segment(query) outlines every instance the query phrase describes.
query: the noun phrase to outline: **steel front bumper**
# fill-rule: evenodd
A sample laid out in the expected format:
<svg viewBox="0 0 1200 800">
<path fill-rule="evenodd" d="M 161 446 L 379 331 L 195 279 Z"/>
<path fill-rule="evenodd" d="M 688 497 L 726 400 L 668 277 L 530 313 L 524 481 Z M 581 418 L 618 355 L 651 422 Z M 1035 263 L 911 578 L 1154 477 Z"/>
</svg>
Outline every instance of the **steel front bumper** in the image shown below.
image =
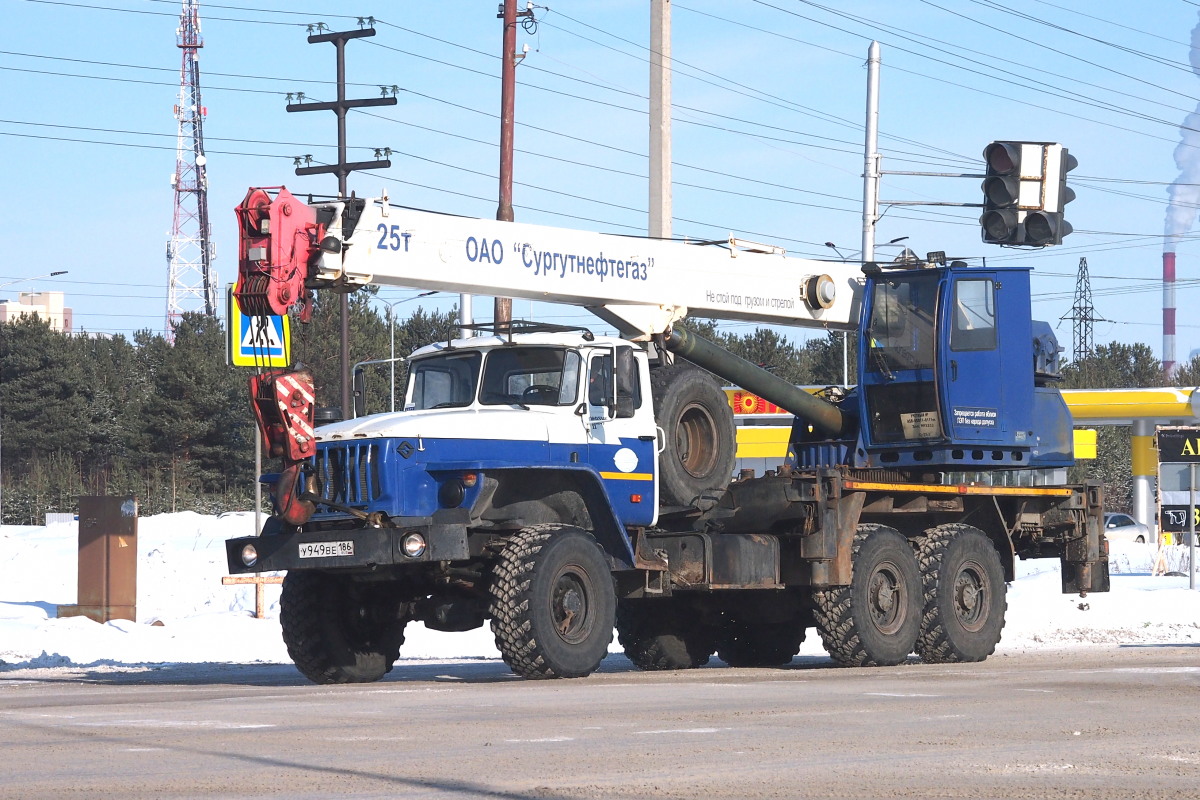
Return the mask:
<svg viewBox="0 0 1200 800">
<path fill-rule="evenodd" d="M 466 526 L 460 523 L 430 523 L 384 528 L 369 528 L 275 533 L 225 540 L 229 574 L 239 574 L 285 570 L 376 567 L 442 561 L 462 560 L 469 557 Z M 426 543 L 424 549 L 419 555 L 409 555 L 405 549 L 405 538 L 418 533 Z M 243 555 L 249 545 L 256 556 L 249 564 Z"/>
</svg>

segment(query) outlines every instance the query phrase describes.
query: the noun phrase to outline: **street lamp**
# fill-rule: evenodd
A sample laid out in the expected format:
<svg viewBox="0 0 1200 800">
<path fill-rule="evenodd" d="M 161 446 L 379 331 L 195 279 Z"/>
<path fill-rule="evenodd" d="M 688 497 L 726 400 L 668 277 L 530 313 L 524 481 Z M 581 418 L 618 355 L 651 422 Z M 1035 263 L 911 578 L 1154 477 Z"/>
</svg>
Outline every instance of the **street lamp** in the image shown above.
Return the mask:
<svg viewBox="0 0 1200 800">
<path fill-rule="evenodd" d="M 395 412 L 395 306 L 418 299 L 431 296 L 438 293 L 435 289 L 412 296 L 389 302 L 383 301 L 386 305 L 390 331 L 390 393 L 391 397 L 390 410 Z M 379 300 L 381 298 L 371 298 Z"/>
<path fill-rule="evenodd" d="M 18 283 L 63 275 L 69 272 L 66 270 L 61 270 L 37 276 L 16 279 L 4 283 L 0 283 L 0 288 L 4 288 L 11 285 Z"/>
<path fill-rule="evenodd" d="M 13 285 L 18 283 L 46 278 L 55 277 L 67 274 L 68 270 L 61 270 L 51 272 L 46 274 L 12 280 L 4 283 L 0 283 L 0 289 Z M 3 523 L 2 501 L 3 497 L 2 463 L 2 445 L 0 445 L 0 525 L 4 524 Z M 0 404 L 0 420 L 2 420 L 2 404 Z M 2 443 L 2 432 L 0 432 L 0 443 Z M 0 430 L 2 430 L 2 425 L 0 425 Z"/>
</svg>

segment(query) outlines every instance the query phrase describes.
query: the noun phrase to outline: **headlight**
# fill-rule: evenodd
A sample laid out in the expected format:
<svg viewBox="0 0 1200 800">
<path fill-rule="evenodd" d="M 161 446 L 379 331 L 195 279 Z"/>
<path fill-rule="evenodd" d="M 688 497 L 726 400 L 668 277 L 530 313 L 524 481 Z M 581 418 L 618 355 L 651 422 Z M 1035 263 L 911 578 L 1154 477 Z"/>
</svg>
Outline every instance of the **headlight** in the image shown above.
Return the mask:
<svg viewBox="0 0 1200 800">
<path fill-rule="evenodd" d="M 439 487 L 438 497 L 440 505 L 445 508 L 455 508 L 461 505 L 465 496 L 465 490 L 463 484 L 457 479 L 449 479 Z"/>
<path fill-rule="evenodd" d="M 427 545 L 425 538 L 422 534 L 415 532 L 411 532 L 404 536 L 401 544 L 404 555 L 410 558 L 418 558 L 423 555 L 426 549 Z"/>
<path fill-rule="evenodd" d="M 253 544 L 247 544 L 242 548 L 241 555 L 241 559 L 244 565 L 248 567 L 252 566 L 257 562 L 258 556 L 256 549 Z"/>
</svg>

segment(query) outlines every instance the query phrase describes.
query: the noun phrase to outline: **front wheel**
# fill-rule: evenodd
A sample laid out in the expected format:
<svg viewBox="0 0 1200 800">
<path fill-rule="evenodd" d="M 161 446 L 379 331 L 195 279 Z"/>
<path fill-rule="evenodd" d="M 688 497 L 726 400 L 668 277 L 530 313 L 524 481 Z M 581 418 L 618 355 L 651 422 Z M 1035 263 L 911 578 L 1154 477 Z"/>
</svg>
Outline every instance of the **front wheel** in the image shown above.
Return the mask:
<svg viewBox="0 0 1200 800">
<path fill-rule="evenodd" d="M 1001 636 L 1006 608 L 1006 585 L 998 552 L 989 538 L 977 528 L 960 524 L 947 524 L 929 530 L 918 542 L 918 556 L 924 584 L 925 601 L 920 635 L 916 645 L 918 654 L 928 663 L 981 662 L 992 654 Z"/>
<path fill-rule="evenodd" d="M 902 663 L 913 650 L 920 630 L 922 585 L 916 557 L 908 541 L 894 529 L 876 524 L 863 524 L 858 526 L 853 545 L 851 585 L 814 591 L 816 625 L 827 650 L 836 662 L 845 666 L 890 666 Z"/>
<path fill-rule="evenodd" d="M 579 528 L 555 523 L 527 527 L 510 537 L 493 569 L 490 591 L 491 626 L 497 646 L 507 665 L 517 674 L 527 678 L 572 678 L 585 676 L 596 670 L 607 652 L 614 628 L 616 598 L 610 570 L 595 538 Z"/>
<path fill-rule="evenodd" d="M 285 576 L 282 587 L 280 620 L 284 642 L 298 670 L 307 678 L 318 684 L 359 683 L 376 681 L 391 670 L 404 640 L 404 630 L 407 620 L 403 613 L 404 605 L 386 583 L 370 584 L 352 581 L 349 576 L 325 572 L 292 570 Z"/>
</svg>

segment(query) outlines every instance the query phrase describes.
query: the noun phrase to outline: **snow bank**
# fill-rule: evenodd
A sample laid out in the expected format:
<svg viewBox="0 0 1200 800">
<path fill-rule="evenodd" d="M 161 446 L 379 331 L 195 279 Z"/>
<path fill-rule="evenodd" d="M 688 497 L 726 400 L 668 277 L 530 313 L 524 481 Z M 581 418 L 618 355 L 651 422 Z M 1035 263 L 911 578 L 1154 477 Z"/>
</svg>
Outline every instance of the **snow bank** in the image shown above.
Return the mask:
<svg viewBox="0 0 1200 800">
<path fill-rule="evenodd" d="M 138 620 L 99 624 L 82 617 L 56 619 L 57 606 L 76 603 L 77 535 L 75 523 L 38 527 L 0 526 L 0 644 L 0 670 L 48 667 L 225 663 L 291 663 L 281 640 L 278 619 L 279 586 L 266 586 L 267 619 L 253 619 L 254 586 L 225 586 L 224 539 L 254 532 L 254 514 L 240 513 L 209 517 L 187 512 L 141 518 L 138 533 Z M 998 653 L 1091 644 L 1153 644 L 1200 642 L 1200 592 L 1187 590 L 1187 577 L 1151 577 L 1155 553 L 1150 545 L 1112 543 L 1112 592 L 1104 594 L 1062 595 L 1057 559 L 1019 562 L 1017 580 L 1009 587 L 1007 623 Z M 499 658 L 488 628 L 448 635 L 411 624 L 402 653 L 404 659 Z M 1187 570 L 1186 548 L 1176 547 L 1165 553 L 1170 568 Z M 812 630 L 801 655 L 822 655 L 819 639 Z"/>
</svg>

